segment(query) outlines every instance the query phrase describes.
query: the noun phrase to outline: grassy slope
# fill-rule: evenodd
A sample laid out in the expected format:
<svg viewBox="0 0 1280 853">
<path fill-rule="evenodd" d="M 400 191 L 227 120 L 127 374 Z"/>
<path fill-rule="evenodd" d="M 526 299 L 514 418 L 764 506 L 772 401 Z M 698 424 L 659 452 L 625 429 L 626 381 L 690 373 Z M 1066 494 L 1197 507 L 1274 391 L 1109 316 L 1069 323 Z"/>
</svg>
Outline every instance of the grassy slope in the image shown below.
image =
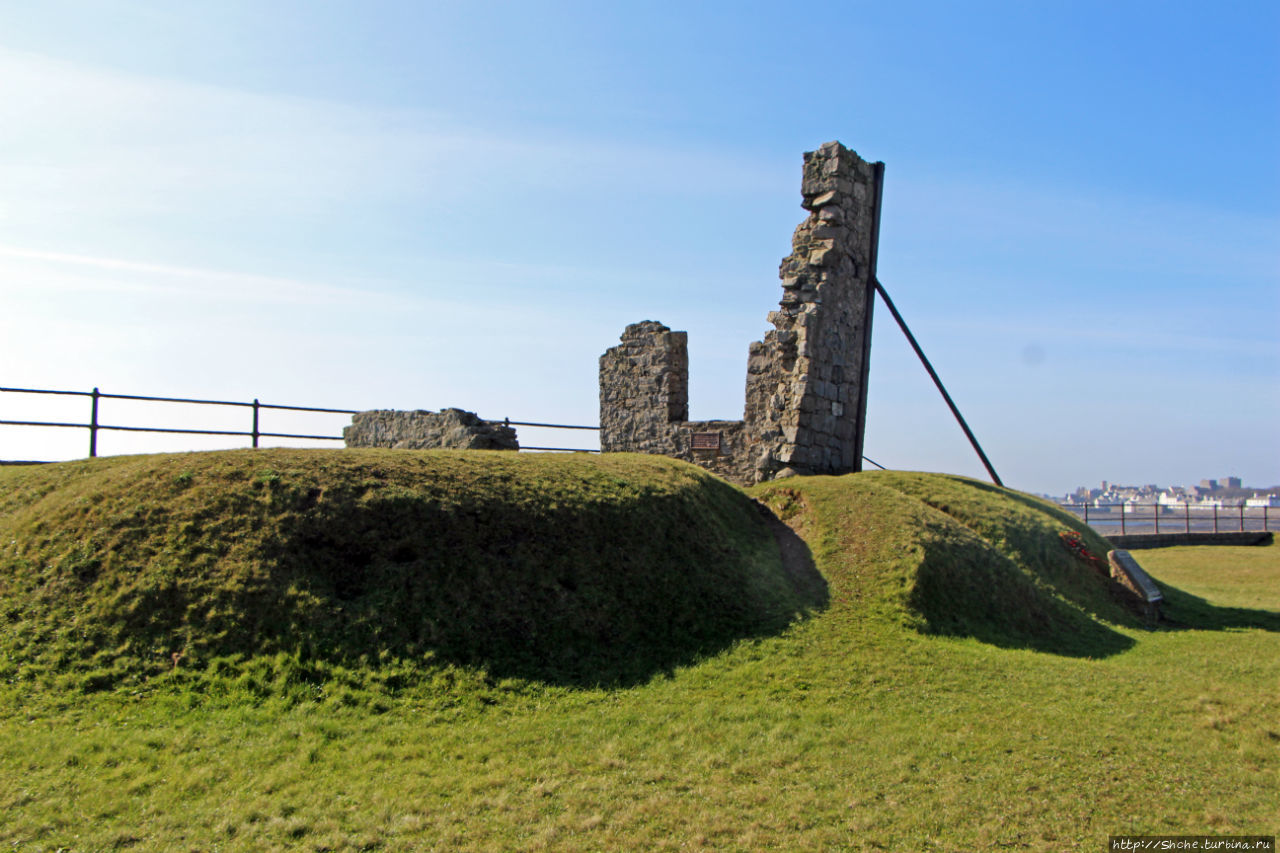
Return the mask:
<svg viewBox="0 0 1280 853">
<path fill-rule="evenodd" d="M 447 452 L 278 451 L 117 458 L 0 472 L 6 487 L 0 516 L 0 675 L 94 688 L 141 683 L 178 667 L 190 676 L 240 677 L 265 657 L 288 669 L 285 680 L 320 685 L 339 667 L 353 673 L 377 668 L 397 682 L 439 674 L 440 665 L 480 667 L 497 677 L 515 676 L 565 684 L 630 683 L 717 649 L 736 638 L 781 629 L 808 605 L 785 581 L 776 543 L 758 511 L 739 491 L 691 466 L 655 457 L 586 458 Z"/>
<path fill-rule="evenodd" d="M 20 849 L 562 849 L 1099 849 L 1111 833 L 1270 832 L 1279 824 L 1280 743 L 1280 548 L 1252 549 L 1211 568 L 1194 549 L 1171 549 L 1138 559 L 1186 601 L 1179 630 L 1143 632 L 1059 550 L 1056 532 L 1071 520 L 1017 513 L 1030 499 L 991 492 L 955 478 L 888 474 L 774 483 L 757 491 L 802 530 L 830 587 L 830 607 L 780 633 L 742 640 L 721 653 L 627 689 L 576 688 L 544 680 L 466 680 L 403 691 L 370 707 L 359 703 L 211 700 L 176 672 L 153 680 L 147 694 L 68 695 L 11 679 L 0 690 L 0 838 Z M 1041 609 L 1047 622 L 999 612 L 1021 602 Z M 451 705 L 431 701 L 432 691 L 454 693 Z"/>
<path fill-rule="evenodd" d="M 853 478 L 808 478 L 802 481 L 783 481 L 756 488 L 757 495 L 784 516 L 804 510 L 814 518 L 809 525 L 819 533 L 817 545 L 830 562 L 855 560 L 858 567 L 849 591 L 858 597 L 860 613 L 877 613 L 929 633 L 975 637 L 997 645 L 1031 648 L 1063 654 L 1098 657 L 1126 649 L 1132 642 L 1103 622 L 1134 624 L 1112 584 L 1095 568 L 1068 553 L 1058 534 L 1080 528 L 1077 520 L 1053 506 L 1024 495 L 963 478 L 906 472 L 870 472 Z M 1086 527 L 1080 532 L 1091 554 L 1105 556 L 1108 544 Z"/>
</svg>

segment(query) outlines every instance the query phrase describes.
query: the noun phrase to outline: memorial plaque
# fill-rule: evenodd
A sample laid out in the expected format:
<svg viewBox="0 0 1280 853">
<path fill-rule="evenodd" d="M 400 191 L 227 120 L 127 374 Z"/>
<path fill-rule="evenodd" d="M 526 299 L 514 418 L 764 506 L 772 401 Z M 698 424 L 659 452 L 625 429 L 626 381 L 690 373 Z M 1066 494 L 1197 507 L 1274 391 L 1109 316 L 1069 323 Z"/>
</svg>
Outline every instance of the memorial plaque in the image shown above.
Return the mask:
<svg viewBox="0 0 1280 853">
<path fill-rule="evenodd" d="M 721 433 L 717 432 L 696 432 L 692 434 L 692 450 L 717 451 L 718 453 L 721 448 Z"/>
</svg>

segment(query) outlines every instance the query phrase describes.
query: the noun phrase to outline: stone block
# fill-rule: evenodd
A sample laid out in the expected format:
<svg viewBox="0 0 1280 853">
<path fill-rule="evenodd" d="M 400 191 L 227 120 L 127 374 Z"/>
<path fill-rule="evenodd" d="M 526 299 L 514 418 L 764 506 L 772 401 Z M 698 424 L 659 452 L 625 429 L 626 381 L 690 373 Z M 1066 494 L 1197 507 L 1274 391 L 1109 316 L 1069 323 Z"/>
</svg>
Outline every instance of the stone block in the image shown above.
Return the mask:
<svg viewBox="0 0 1280 853">
<path fill-rule="evenodd" d="M 822 208 L 831 205 L 837 201 L 838 195 L 836 191 L 832 190 L 817 196 L 811 201 L 810 208 Z"/>
<path fill-rule="evenodd" d="M 1133 557 L 1125 550 L 1116 549 L 1108 552 L 1108 561 L 1111 577 L 1132 596 L 1137 606 L 1149 625 L 1154 625 L 1160 619 L 1160 607 L 1163 600 L 1162 592 L 1151 577 L 1144 571 Z"/>
</svg>

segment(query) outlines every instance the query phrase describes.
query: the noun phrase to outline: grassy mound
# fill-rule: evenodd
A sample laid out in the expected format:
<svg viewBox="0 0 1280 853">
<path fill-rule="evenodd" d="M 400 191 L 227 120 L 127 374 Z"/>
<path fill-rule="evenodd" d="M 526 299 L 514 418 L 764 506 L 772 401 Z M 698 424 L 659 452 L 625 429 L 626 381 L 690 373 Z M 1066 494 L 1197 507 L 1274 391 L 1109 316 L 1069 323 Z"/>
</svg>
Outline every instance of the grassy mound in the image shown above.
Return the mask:
<svg viewBox="0 0 1280 853">
<path fill-rule="evenodd" d="M 327 451 L 262 450 L 110 458 L 0 471 L 0 678 L 33 679 L 99 689 L 175 672 L 241 680 L 274 680 L 319 690 L 339 670 L 378 670 L 391 686 L 464 668 L 561 684 L 632 683 L 748 636 L 778 631 L 819 600 L 783 572 L 778 547 L 762 513 L 742 492 L 688 464 L 652 456 L 541 456 L 477 452 Z"/>
<path fill-rule="evenodd" d="M 755 495 L 804 532 L 833 588 L 836 604 L 862 617 L 877 616 L 898 620 L 926 633 L 974 637 L 1000 646 L 1022 647 L 1075 656 L 1103 656 L 1130 647 L 1132 641 L 1105 624 L 1136 624 L 1103 569 L 1067 547 L 1061 534 L 1076 530 L 1086 552 L 1104 560 L 1108 543 L 1062 510 L 1026 495 L 964 478 L 944 475 L 886 471 L 847 476 L 786 480 L 755 487 Z"/>
<path fill-rule="evenodd" d="M 1109 623 L 1134 643 L 1125 653 L 1103 656 L 1118 645 L 1101 632 L 1091 659 L 1026 649 L 1062 650 L 1061 632 L 999 612 L 1021 606 L 1010 590 L 1093 631 L 1110 616 L 1124 619 L 1081 566 L 1062 561 L 1055 538 L 1071 521 L 1017 495 L 946 477 L 867 473 L 843 478 L 786 481 L 754 489 L 790 514 L 829 582 L 830 606 L 784 631 L 746 642 L 625 690 L 571 689 L 541 681 L 484 682 L 472 668 L 414 662 L 432 681 L 391 694 L 345 684 L 338 664 L 326 664 L 331 694 L 318 701 L 258 700 L 178 670 L 141 686 L 87 695 L 0 674 L 0 840 L 20 850 L 585 850 L 1098 850 L 1110 835 L 1258 834 L 1276 826 L 1280 782 L 1280 547 L 1144 550 L 1138 557 L 1160 582 L 1183 629 L 1150 631 Z M 373 455 L 350 464 L 319 453 L 218 474 L 181 463 L 152 478 L 80 464 L 44 469 L 37 480 L 0 477 L 0 522 L 5 584 L 13 583 L 14 531 L 30 539 L 24 560 L 54 534 L 54 518 L 98 512 L 109 526 L 85 529 L 96 537 L 126 536 L 108 522 L 129 517 L 129 506 L 95 508 L 77 479 L 135 476 L 153 488 L 133 502 L 175 522 L 196 492 L 242 472 L 232 486 L 266 529 L 280 513 L 301 519 L 334 498 L 326 493 L 300 513 L 309 478 L 332 477 L 353 489 L 367 480 L 371 503 L 441 475 L 419 477 L 406 487 Z M 502 487 L 541 503 L 584 505 L 576 479 L 620 506 L 647 502 L 619 494 L 634 488 L 702 503 L 720 491 L 658 459 L 643 475 L 631 461 L 535 462 L 567 468 L 459 471 L 459 493 L 493 492 L 474 481 L 519 470 L 522 482 Z M 7 592 L 0 615 L 4 661 L 12 661 L 14 618 L 29 620 L 37 605 Z M 240 662 L 243 677 L 258 678 L 262 660 L 286 674 L 317 666 L 281 652 Z M 1001 645 L 918 632 L 932 629 L 1005 638 Z M 75 631 L 57 635 L 50 626 L 45 636 L 77 655 Z M 368 664 L 350 672 L 395 675 L 394 667 Z M 1081 578 L 1077 591 L 1059 584 L 1054 573 Z M 741 493 L 723 499 L 735 519 Z M 41 512 L 51 519 L 38 534 L 32 528 Z M 675 594 L 698 581 L 676 577 Z M 241 535 L 268 540 L 239 521 Z M 681 535 L 651 524 L 653 537 Z M 331 475 L 300 469 L 340 465 Z M 615 568 L 588 553 L 598 571 Z"/>
</svg>

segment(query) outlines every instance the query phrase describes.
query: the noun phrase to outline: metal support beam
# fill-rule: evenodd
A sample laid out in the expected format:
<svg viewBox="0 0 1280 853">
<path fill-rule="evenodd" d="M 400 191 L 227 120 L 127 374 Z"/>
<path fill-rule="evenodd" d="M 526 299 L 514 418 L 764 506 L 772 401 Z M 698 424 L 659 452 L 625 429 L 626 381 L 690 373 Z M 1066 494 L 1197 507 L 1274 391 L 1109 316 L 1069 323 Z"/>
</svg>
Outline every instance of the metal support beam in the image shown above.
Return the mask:
<svg viewBox="0 0 1280 853">
<path fill-rule="evenodd" d="M 852 450 L 854 472 L 863 471 L 863 466 L 868 397 L 873 313 L 875 299 L 876 273 L 884 175 L 884 162 L 872 163 L 874 194 L 869 255 L 869 268 L 867 272 L 867 286 L 864 297 L 862 353 L 858 393 L 855 412 L 854 446 Z"/>
<path fill-rule="evenodd" d="M 935 384 L 995 484 L 1003 487 L 1002 482 L 935 371 L 881 283 L 876 279 L 875 288 L 888 308 Z"/>
</svg>

